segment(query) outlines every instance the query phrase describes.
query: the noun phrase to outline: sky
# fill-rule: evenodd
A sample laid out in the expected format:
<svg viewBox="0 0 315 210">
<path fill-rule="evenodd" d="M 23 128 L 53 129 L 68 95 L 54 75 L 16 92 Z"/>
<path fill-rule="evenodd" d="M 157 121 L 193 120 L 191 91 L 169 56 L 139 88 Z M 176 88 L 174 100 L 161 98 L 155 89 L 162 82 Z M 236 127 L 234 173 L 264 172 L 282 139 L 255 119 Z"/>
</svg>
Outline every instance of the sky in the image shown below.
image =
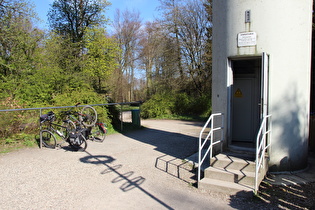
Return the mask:
<svg viewBox="0 0 315 210">
<path fill-rule="evenodd" d="M 127 9 L 131 11 L 135 11 L 140 13 L 140 18 L 144 21 L 142 22 L 151 21 L 158 16 L 158 12 L 156 8 L 160 5 L 159 0 L 108 0 L 112 5 L 108 7 L 107 13 L 106 16 L 112 20 L 114 19 L 114 14 L 116 13 L 116 9 L 118 9 L 122 12 Z M 29 0 L 34 3 L 35 7 L 35 11 L 43 22 L 39 24 L 39 27 L 43 29 L 48 28 L 47 18 L 47 14 L 50 8 L 50 6 L 53 2 L 53 0 Z"/>
</svg>

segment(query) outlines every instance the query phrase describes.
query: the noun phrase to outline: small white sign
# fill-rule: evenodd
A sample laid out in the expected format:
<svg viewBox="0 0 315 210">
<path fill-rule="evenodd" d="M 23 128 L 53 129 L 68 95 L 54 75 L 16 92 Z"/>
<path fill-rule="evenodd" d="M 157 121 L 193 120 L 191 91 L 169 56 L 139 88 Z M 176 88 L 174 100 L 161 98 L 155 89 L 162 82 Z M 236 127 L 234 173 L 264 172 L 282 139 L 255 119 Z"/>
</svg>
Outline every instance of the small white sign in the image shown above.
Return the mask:
<svg viewBox="0 0 315 210">
<path fill-rule="evenodd" d="M 256 44 L 256 33 L 254 32 L 245 32 L 243 33 L 239 33 L 238 36 L 237 40 L 238 42 L 238 47 L 251 46 L 255 46 Z"/>
</svg>

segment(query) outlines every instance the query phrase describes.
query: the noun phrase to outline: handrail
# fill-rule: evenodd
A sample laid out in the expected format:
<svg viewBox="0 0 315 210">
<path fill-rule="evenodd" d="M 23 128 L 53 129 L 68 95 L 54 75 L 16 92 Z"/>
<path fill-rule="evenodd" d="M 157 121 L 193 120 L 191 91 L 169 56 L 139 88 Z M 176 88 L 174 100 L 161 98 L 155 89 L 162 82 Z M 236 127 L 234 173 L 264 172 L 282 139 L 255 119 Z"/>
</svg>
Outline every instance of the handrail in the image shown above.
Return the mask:
<svg viewBox="0 0 315 210">
<path fill-rule="evenodd" d="M 83 107 L 86 105 L 79 105 L 77 106 L 66 106 L 50 107 L 33 108 L 11 109 L 0 110 L 0 112 L 4 112 L 17 111 L 22 111 L 35 110 L 52 109 L 70 108 L 79 107 Z M 92 104 L 88 106 L 102 106 L 119 105 L 125 105 L 136 104 L 140 104 L 140 102 L 124 102 L 120 103 L 114 103 L 98 104 Z"/>
<path fill-rule="evenodd" d="M 65 106 L 49 107 L 31 108 L 12 109 L 8 109 L 0 110 L 0 114 L 2 112 L 22 111 L 39 110 L 39 116 L 43 115 L 42 114 L 42 110 L 51 109 L 61 109 L 66 108 L 83 107 L 87 105 L 78 105 L 76 106 Z M 97 104 L 89 104 L 89 106 L 105 106 L 120 105 L 121 107 L 120 114 L 121 126 L 121 130 L 123 130 L 123 122 L 122 107 L 123 105 L 140 104 L 142 103 L 140 102 L 123 102 L 119 103 L 115 103 Z M 40 149 L 42 146 L 41 141 L 40 143 Z"/>
<path fill-rule="evenodd" d="M 198 182 L 200 181 L 201 173 L 201 166 L 207 155 L 210 151 L 210 157 L 211 159 L 212 155 L 213 146 L 219 143 L 221 143 L 221 153 L 222 151 L 223 133 L 224 117 L 223 113 L 215 113 L 217 114 L 212 114 L 208 119 L 201 131 L 199 136 L 199 140 L 198 159 Z M 214 129 L 214 118 L 218 116 L 221 116 L 221 126 L 215 127 Z M 214 142 L 213 141 L 214 132 L 221 130 L 221 139 L 218 140 Z M 202 137 L 205 130 L 208 126 L 211 121 L 211 123 L 210 130 L 203 142 L 202 143 L 203 138 Z M 204 146 L 205 146 L 209 139 L 210 137 L 210 143 L 207 149 L 206 148 L 206 152 L 202 157 L 202 150 Z"/>
<path fill-rule="evenodd" d="M 271 144 L 270 135 L 272 129 L 271 126 L 271 115 L 268 115 L 264 117 L 259 130 L 256 141 L 256 159 L 255 178 L 255 183 L 254 190 L 255 194 L 257 193 L 260 183 L 258 183 L 259 172 L 259 168 L 265 165 L 264 161 L 266 152 L 270 153 L 270 148 Z"/>
</svg>

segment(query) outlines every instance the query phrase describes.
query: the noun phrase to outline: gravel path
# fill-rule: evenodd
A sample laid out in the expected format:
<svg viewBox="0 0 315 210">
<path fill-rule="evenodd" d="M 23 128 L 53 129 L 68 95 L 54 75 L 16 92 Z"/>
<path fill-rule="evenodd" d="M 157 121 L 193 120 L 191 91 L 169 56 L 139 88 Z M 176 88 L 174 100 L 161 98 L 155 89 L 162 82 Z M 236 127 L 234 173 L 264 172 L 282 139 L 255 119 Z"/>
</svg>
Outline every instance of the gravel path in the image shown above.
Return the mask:
<svg viewBox="0 0 315 210">
<path fill-rule="evenodd" d="M 229 203 L 230 196 L 216 193 L 203 192 L 192 186 L 194 174 L 191 170 L 191 166 L 182 160 L 197 150 L 197 137 L 201 127 L 201 123 L 167 120 L 146 120 L 141 123 L 147 128 L 124 135 L 116 134 L 108 136 L 103 143 L 89 142 L 86 152 L 73 152 L 66 146 L 60 149 L 41 149 L 35 148 L 25 149 L 6 154 L 0 155 L 0 209 L 232 209 Z"/>
</svg>

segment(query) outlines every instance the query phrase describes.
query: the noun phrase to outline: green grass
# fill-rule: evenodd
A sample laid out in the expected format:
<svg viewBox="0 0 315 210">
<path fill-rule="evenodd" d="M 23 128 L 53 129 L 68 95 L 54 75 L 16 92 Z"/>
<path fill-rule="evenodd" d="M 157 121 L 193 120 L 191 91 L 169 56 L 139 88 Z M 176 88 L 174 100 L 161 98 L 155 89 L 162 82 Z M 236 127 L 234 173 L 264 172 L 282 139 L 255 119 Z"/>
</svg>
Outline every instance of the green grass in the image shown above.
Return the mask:
<svg viewBox="0 0 315 210">
<path fill-rule="evenodd" d="M 34 136 L 34 134 L 30 134 L 20 133 L 21 134 L 16 134 L 6 138 L 1 138 L 0 141 L 0 153 L 6 153 L 17 150 L 23 148 L 34 147 L 38 145 L 36 140 Z"/>
</svg>

